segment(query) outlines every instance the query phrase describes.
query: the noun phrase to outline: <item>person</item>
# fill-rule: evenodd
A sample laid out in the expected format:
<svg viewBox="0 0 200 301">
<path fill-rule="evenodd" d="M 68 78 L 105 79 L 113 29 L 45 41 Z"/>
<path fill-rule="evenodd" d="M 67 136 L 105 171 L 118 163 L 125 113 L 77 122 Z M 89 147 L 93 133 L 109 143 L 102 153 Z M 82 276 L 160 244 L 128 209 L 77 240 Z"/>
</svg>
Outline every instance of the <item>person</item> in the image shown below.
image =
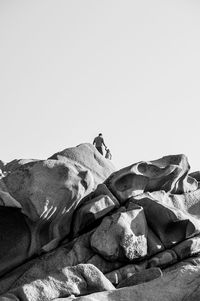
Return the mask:
<svg viewBox="0 0 200 301">
<path fill-rule="evenodd" d="M 94 138 L 93 145 L 95 145 L 96 149 L 103 155 L 103 147 L 104 145 L 105 149 L 107 149 L 106 145 L 105 145 L 102 133 L 101 133 L 96 137 Z"/>
<path fill-rule="evenodd" d="M 106 151 L 105 158 L 111 160 L 112 159 L 112 155 L 109 149 L 107 147 Z"/>
</svg>

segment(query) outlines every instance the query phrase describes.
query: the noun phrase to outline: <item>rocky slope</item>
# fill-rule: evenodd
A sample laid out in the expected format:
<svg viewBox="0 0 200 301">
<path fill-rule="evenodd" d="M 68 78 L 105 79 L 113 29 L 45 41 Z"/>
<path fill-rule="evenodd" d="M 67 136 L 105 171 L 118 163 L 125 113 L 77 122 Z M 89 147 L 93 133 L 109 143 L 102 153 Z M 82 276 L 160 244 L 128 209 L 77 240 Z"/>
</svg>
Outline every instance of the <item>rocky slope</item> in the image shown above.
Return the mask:
<svg viewBox="0 0 200 301">
<path fill-rule="evenodd" d="M 20 300 L 24 301 L 55 300 L 146 300 L 198 300 L 200 293 L 200 204 L 199 172 L 189 174 L 190 168 L 187 158 L 183 155 L 168 156 L 153 161 L 136 163 L 117 171 L 109 160 L 105 160 L 91 144 L 82 144 L 74 148 L 67 149 L 52 156 L 46 160 L 16 160 L 3 166 L 4 177 L 0 181 L 0 239 L 1 243 L 0 254 L 0 300 Z"/>
</svg>

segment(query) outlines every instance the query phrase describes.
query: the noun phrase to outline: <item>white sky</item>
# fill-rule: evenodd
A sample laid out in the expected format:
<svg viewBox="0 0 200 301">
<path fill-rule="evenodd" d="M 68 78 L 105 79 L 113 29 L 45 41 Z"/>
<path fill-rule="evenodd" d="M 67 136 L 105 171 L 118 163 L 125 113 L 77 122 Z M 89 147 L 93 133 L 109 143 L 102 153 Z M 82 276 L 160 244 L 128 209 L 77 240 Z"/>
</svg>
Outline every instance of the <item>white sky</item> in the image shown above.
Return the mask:
<svg viewBox="0 0 200 301">
<path fill-rule="evenodd" d="M 113 154 L 115 166 L 120 167 L 142 160 L 151 160 L 170 154 L 184 153 L 188 156 L 192 171 L 200 168 L 199 136 L 200 126 L 199 113 L 200 87 L 200 2 L 196 0 L 80 0 L 0 0 L 0 93 L 1 135 L 0 160 L 9 161 L 15 158 L 45 158 L 60 150 L 85 142 L 92 142 L 97 133 L 102 132 L 106 143 Z"/>
</svg>

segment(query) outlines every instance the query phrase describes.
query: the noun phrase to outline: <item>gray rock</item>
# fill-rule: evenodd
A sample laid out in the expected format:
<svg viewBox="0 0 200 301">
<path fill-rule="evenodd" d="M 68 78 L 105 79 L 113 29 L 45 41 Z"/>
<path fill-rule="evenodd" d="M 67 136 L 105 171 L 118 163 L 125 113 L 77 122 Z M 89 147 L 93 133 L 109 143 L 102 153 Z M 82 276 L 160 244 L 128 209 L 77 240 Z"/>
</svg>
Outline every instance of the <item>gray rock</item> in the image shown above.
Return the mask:
<svg viewBox="0 0 200 301">
<path fill-rule="evenodd" d="M 163 274 L 163 277 L 158 278 L 149 282 L 148 282 L 134 286 L 118 289 L 114 291 L 102 292 L 80 297 L 75 300 L 79 301 L 114 301 L 129 301 L 133 300 L 148 301 L 170 301 L 174 300 L 179 301 L 185 300 L 190 301 L 195 301 L 200 299 L 200 265 L 196 266 L 188 263 L 183 266 L 181 264 L 176 266 L 176 270 L 170 271 Z M 60 301 L 59 299 L 54 301 Z"/>
<path fill-rule="evenodd" d="M 175 252 L 177 255 L 179 260 L 184 260 L 182 259 L 187 258 L 199 253 L 200 253 L 200 235 L 194 237 L 183 241 L 172 248 Z"/>
<path fill-rule="evenodd" d="M 98 220 L 101 219 L 107 214 L 111 211 L 116 208 L 116 203 L 114 203 L 112 199 L 107 195 L 100 195 L 85 203 L 77 210 L 75 215 L 74 216 L 73 227 L 72 227 L 74 235 L 74 236 L 81 232 L 87 227 L 93 224 Z"/>
<path fill-rule="evenodd" d="M 40 161 L 41 160 L 33 159 L 15 159 L 5 164 L 3 170 L 4 173 L 7 174 L 11 173 L 22 166 L 23 165 L 27 164 L 28 163 Z"/>
<path fill-rule="evenodd" d="M 160 267 L 164 268 L 165 267 L 173 264 L 177 262 L 178 260 L 177 255 L 174 250 L 166 250 L 157 254 L 151 258 L 149 259 L 148 263 L 148 267 Z"/>
<path fill-rule="evenodd" d="M 189 176 L 195 179 L 199 182 L 200 182 L 200 171 L 194 171 L 196 172 L 189 173 Z"/>
<path fill-rule="evenodd" d="M 0 294 L 4 293 L 11 289 L 22 286 L 27 283 L 29 283 L 42 278 L 48 278 L 49 273 L 52 273 L 57 270 L 61 270 L 68 266 L 73 266 L 77 265 L 81 263 L 86 263 L 90 258 L 94 256 L 94 252 L 90 247 L 90 239 L 91 233 L 84 234 L 76 239 L 61 247 L 53 251 L 43 255 L 20 266 L 0 279 Z M 23 240 L 20 240 L 20 246 L 16 245 L 14 249 L 18 256 L 23 255 L 26 251 Z M 16 262 L 17 257 L 16 254 L 10 261 L 10 265 L 14 261 Z M 8 259 L 12 255 L 12 251 L 8 253 Z M 5 267 L 8 268 L 8 267 L 5 260 Z M 16 235 L 14 231 L 12 235 Z M 12 245 L 12 241 L 10 241 L 10 245 Z M 20 247 L 24 248 L 20 251 Z M 28 242 L 26 246 L 29 246 Z"/>
<path fill-rule="evenodd" d="M 124 263 L 117 261 L 108 261 L 103 258 L 97 254 L 96 254 L 90 258 L 87 262 L 88 263 L 95 265 L 103 274 L 108 273 L 121 267 L 125 264 Z"/>
<path fill-rule="evenodd" d="M 118 286 L 116 287 L 119 288 L 131 286 L 137 285 L 143 283 L 151 281 L 162 276 L 162 272 L 160 268 L 150 268 L 139 272 L 137 272 L 131 276 L 120 282 Z"/>
<path fill-rule="evenodd" d="M 164 246 L 156 234 L 152 231 L 150 227 L 148 225 L 148 232 L 147 236 L 148 246 L 148 257 L 152 256 L 164 250 L 165 248 Z"/>
<path fill-rule="evenodd" d="M 173 193 L 173 194 L 178 193 L 178 194 L 196 190 L 198 187 L 198 182 L 193 178 L 188 176 L 188 172 L 190 167 L 187 160 L 186 156 L 182 155 L 176 155 L 172 156 L 165 156 L 160 159 L 148 162 L 142 161 L 124 168 L 118 171 L 113 173 L 105 182 L 108 187 L 115 196 L 123 203 L 129 198 L 140 194 L 144 192 L 162 190 Z"/>
<path fill-rule="evenodd" d="M 31 240 L 29 228 L 27 223 L 27 219 L 24 217 L 19 208 L 0 206 L 0 277 L 7 273 L 12 269 L 13 269 L 24 262 L 26 258 L 30 251 L 30 244 Z"/>
<path fill-rule="evenodd" d="M 58 160 L 69 162 L 76 162 L 76 164 L 79 164 L 84 167 L 84 169 L 88 170 L 92 173 L 94 178 L 94 182 L 96 186 L 100 183 L 101 183 L 112 173 L 116 170 L 114 166 L 111 161 L 104 158 L 91 143 L 84 143 L 75 147 L 69 148 L 66 149 L 56 153 L 49 158 L 49 159 L 53 159 Z"/>
<path fill-rule="evenodd" d="M 169 198 L 171 198 L 174 208 L 175 207 L 185 211 L 199 219 L 200 219 L 200 189 L 198 189 L 194 191 L 188 193 L 182 194 L 169 195 Z"/>
<path fill-rule="evenodd" d="M 62 238 L 69 234 L 72 217 L 74 210 L 81 199 L 83 197 L 93 189 L 93 180 L 92 176 L 88 171 L 76 168 L 72 165 L 62 162 L 54 160 L 48 160 L 48 161 L 28 163 L 4 178 L 7 187 L 12 196 L 21 204 L 23 213 L 38 225 L 35 234 L 40 237 L 36 239 L 40 244 L 41 249 L 49 250 L 53 247 L 48 248 L 47 245 L 52 241 L 54 241 L 54 248 Z"/>
<path fill-rule="evenodd" d="M 110 216 L 105 217 L 100 225 L 91 236 L 91 247 L 98 253 L 106 259 L 111 261 L 118 260 L 132 260 L 136 259 L 141 258 L 147 255 L 147 226 L 145 216 L 142 208 L 136 205 L 134 209 L 128 210 L 122 208 L 116 213 Z"/>
<path fill-rule="evenodd" d="M 83 198 L 95 189 L 98 184 L 114 171 L 113 165 L 98 154 L 98 152 L 93 145 L 83 144 L 75 148 L 71 148 L 64 151 L 63 156 L 59 155 L 55 155 L 55 160 L 51 159 L 47 160 L 14 160 L 6 165 L 7 176 L 0 180 L 3 184 L 4 188 L 0 190 L 0 205 L 16 207 L 21 208 L 27 226 L 22 229 L 19 225 L 22 237 L 26 237 L 26 247 L 22 244 L 23 248 L 17 257 L 12 254 L 14 253 L 6 254 L 6 261 L 4 256 L 0 256 L 0 276 L 5 269 L 1 265 L 7 266 L 7 272 L 13 268 L 13 258 L 15 257 L 15 266 L 17 267 L 32 256 L 44 252 L 48 252 L 56 248 L 62 239 L 71 234 L 71 225 L 73 214 L 79 203 Z M 0 233 L 4 236 L 8 232 L 13 230 L 8 222 L 6 233 L 0 225 Z M 3 250 L 9 250 L 9 239 L 3 238 L 4 242 Z M 12 244 L 20 245 L 13 236 Z M 18 224 L 14 224 L 17 229 Z"/>
<path fill-rule="evenodd" d="M 21 254 L 16 262 L 16 267 L 32 256 L 43 251 L 47 252 L 56 248 L 60 241 L 70 233 L 72 217 L 75 209 L 82 197 L 91 192 L 94 187 L 94 183 L 93 178 L 90 172 L 81 168 L 76 168 L 74 165 L 66 164 L 57 160 L 49 160 L 47 161 L 33 162 L 23 165 L 12 173 L 8 175 L 3 179 L 7 187 L 9 194 L 20 204 L 22 212 L 25 216 L 27 226 L 20 230 L 23 237 L 29 236 L 29 240 L 27 248 L 22 247 Z M 5 262 L 4 257 L 0 257 L 0 275 L 1 273 L 1 264 L 7 265 L 7 269 L 11 269 L 10 262 L 13 261 L 12 251 Z M 13 231 L 13 225 L 7 224 L 7 231 Z M 12 245 L 18 244 L 18 241 L 13 237 Z M 9 242 L 7 246 L 4 238 L 4 248 L 8 250 Z M 4 233 L 1 225 L 0 232 Z M 18 222 L 14 226 L 18 228 Z M 24 249 L 26 249 L 26 253 L 24 255 Z"/>
<path fill-rule="evenodd" d="M 96 189 L 81 200 L 76 210 L 75 211 L 73 218 L 73 228 L 72 226 L 73 235 L 75 236 L 82 231 L 86 227 L 90 225 L 96 221 L 97 220 L 103 217 L 108 213 L 114 209 L 119 207 L 119 203 L 117 200 L 109 190 L 105 184 L 99 184 Z"/>
<path fill-rule="evenodd" d="M 147 222 L 151 229 L 154 233 L 159 239 L 166 249 L 170 249 L 174 245 L 184 240 L 200 233 L 200 219 L 190 214 L 186 209 L 183 203 L 180 208 L 177 203 L 178 199 L 174 200 L 171 196 L 167 194 L 163 191 L 157 191 L 159 192 L 145 193 L 138 196 L 130 198 L 130 204 L 128 208 L 131 208 L 131 201 L 134 207 L 136 203 L 143 208 L 146 218 Z"/>
<path fill-rule="evenodd" d="M 1 159 L 0 162 L 0 169 L 3 171 L 5 164 Z"/>
<path fill-rule="evenodd" d="M 105 276 L 94 266 L 90 264 L 81 264 L 76 266 L 70 267 L 66 267 L 60 270 L 58 269 L 53 271 L 49 273 L 47 277 L 43 277 L 31 282 L 27 282 L 27 283 L 12 290 L 8 292 L 8 298 L 15 297 L 19 298 L 20 301 L 39 301 L 41 300 L 50 301 L 56 298 L 63 297 L 71 296 L 72 294 L 76 296 L 82 295 L 90 293 L 108 290 L 114 290 L 115 288 Z"/>
<path fill-rule="evenodd" d="M 198 300 L 199 288 L 200 260 L 189 257 L 200 253 L 200 190 L 196 179 L 188 175 L 189 165 L 185 156 L 167 156 L 155 161 L 138 163 L 110 175 L 114 168 L 90 145 L 82 145 L 56 154 L 46 161 L 18 162 L 8 175 L 0 180 L 0 233 L 1 237 L 0 260 L 0 294 L 5 292 L 7 300 L 48 300 L 70 296 L 65 300 L 72 300 L 77 296 L 107 289 L 109 292 L 87 296 L 87 300 L 109 300 L 186 300 Z M 132 285 L 124 289 L 115 290 L 112 284 L 122 286 Z M 157 267 L 164 269 L 163 278 L 151 280 L 160 275 L 160 271 Z M 37 256 L 43 252 L 47 253 L 26 262 L 32 255 Z M 100 271 L 106 274 L 107 279 L 100 276 Z M 79 235 L 91 228 L 91 232 Z M 77 299 L 85 301 L 85 296 Z M 14 209 L 18 215 L 12 215 Z M 104 184 L 97 185 L 104 180 Z"/>
<path fill-rule="evenodd" d="M 116 286 L 117 285 L 122 281 L 130 277 L 136 273 L 144 271 L 147 267 L 148 261 L 146 260 L 144 260 L 136 264 L 129 264 L 112 271 L 112 272 L 106 274 L 106 276 L 110 281 L 112 284 Z"/>
</svg>

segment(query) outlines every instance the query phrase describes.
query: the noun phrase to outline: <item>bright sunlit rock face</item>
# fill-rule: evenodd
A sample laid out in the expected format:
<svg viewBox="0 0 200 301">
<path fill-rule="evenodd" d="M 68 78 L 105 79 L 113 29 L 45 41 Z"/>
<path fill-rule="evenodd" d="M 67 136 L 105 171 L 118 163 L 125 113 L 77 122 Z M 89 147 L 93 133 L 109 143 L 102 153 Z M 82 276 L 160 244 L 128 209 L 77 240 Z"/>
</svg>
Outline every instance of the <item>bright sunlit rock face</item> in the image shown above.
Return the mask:
<svg viewBox="0 0 200 301">
<path fill-rule="evenodd" d="M 170 301 L 172 297 L 181 300 L 186 293 L 187 279 L 195 278 L 199 272 L 200 234 L 200 192 L 198 179 L 189 174 L 189 166 L 186 156 L 182 155 L 167 156 L 153 161 L 142 161 L 117 171 L 109 160 L 106 160 L 91 144 L 83 144 L 55 154 L 47 160 L 16 161 L 14 167 L 4 171 L 0 184 L 0 233 L 1 237 L 0 260 L 0 293 L 9 298 L 22 301 L 39 301 L 44 299 L 49 301 L 72 295 L 79 296 L 107 290 L 112 294 L 100 293 L 94 297 L 108 299 L 112 295 L 113 300 L 118 300 L 120 295 L 119 288 L 123 287 L 125 300 L 132 300 L 131 294 L 139 294 L 142 300 L 146 300 L 143 293 L 149 288 L 152 295 L 155 290 L 155 297 L 163 295 Z M 195 299 L 199 294 L 199 283 L 196 279 L 189 290 L 195 294 Z M 178 280 L 184 287 L 180 294 L 173 289 Z M 177 270 L 182 274 L 179 281 L 177 277 Z M 197 269 L 191 269 L 191 264 L 195 264 Z M 170 289 L 175 294 L 168 295 Z M 186 269 L 191 277 L 187 278 Z M 78 300 L 84 300 L 83 296 Z"/>
</svg>

